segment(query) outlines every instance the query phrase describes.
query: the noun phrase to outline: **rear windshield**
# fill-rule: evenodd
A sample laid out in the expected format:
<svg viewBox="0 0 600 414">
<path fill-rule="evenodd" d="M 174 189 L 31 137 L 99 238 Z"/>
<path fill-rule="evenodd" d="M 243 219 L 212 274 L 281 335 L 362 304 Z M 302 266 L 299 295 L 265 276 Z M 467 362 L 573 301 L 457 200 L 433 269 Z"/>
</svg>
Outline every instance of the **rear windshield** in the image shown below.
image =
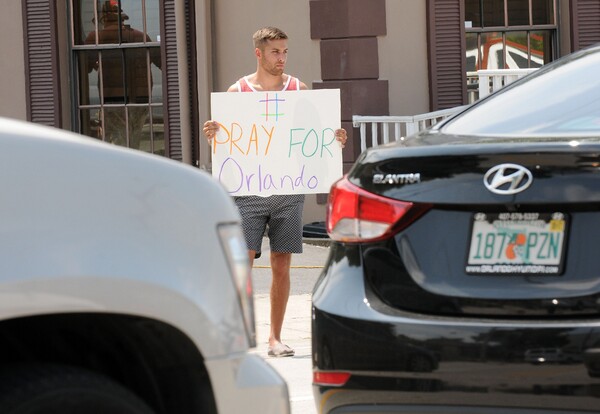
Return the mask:
<svg viewBox="0 0 600 414">
<path fill-rule="evenodd" d="M 575 58 L 565 58 L 529 75 L 513 88 L 507 87 L 488 99 L 474 105 L 465 112 L 443 126 L 442 131 L 447 134 L 456 135 L 478 135 L 510 138 L 527 136 L 531 137 L 568 136 L 591 137 L 600 136 L 600 49 L 596 48 Z"/>
</svg>

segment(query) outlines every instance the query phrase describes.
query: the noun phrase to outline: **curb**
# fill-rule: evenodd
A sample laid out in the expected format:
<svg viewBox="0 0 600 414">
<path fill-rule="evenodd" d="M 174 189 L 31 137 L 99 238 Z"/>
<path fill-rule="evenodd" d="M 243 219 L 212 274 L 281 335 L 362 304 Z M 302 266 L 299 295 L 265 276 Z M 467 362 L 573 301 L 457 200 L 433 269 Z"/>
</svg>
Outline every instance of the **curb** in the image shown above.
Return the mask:
<svg viewBox="0 0 600 414">
<path fill-rule="evenodd" d="M 332 242 L 330 238 L 315 238 L 303 237 L 303 243 L 309 244 L 312 245 L 326 247 L 330 247 L 331 243 Z"/>
</svg>

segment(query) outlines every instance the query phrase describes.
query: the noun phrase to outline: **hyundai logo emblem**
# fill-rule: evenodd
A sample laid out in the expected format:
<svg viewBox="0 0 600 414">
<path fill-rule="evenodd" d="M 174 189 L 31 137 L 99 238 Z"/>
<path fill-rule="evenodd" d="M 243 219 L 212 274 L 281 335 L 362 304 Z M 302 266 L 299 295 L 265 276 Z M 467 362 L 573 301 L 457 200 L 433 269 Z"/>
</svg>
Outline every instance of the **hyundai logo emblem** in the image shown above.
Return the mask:
<svg viewBox="0 0 600 414">
<path fill-rule="evenodd" d="M 493 193 L 503 195 L 510 195 L 518 193 L 525 190 L 531 185 L 533 178 L 531 172 L 526 168 L 516 164 L 507 163 L 498 165 L 488 170 L 484 177 L 484 183 L 487 189 Z"/>
</svg>

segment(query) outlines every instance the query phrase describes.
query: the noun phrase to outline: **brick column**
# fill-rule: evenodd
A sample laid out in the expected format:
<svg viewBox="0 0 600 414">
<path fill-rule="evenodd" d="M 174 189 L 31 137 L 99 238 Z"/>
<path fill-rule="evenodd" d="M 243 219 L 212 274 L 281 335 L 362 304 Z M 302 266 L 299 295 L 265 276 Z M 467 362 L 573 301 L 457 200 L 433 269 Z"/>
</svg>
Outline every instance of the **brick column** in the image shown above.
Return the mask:
<svg viewBox="0 0 600 414">
<path fill-rule="evenodd" d="M 389 115 L 388 81 L 379 79 L 378 45 L 377 36 L 386 35 L 386 23 L 385 0 L 310 0 L 311 39 L 320 39 L 321 69 L 321 82 L 313 82 L 312 89 L 322 89 L 339 88 L 341 92 L 342 125 L 348 132 L 348 141 L 343 153 L 344 171 L 348 170 L 360 153 L 360 141 L 359 130 L 352 127 L 352 115 Z"/>
</svg>

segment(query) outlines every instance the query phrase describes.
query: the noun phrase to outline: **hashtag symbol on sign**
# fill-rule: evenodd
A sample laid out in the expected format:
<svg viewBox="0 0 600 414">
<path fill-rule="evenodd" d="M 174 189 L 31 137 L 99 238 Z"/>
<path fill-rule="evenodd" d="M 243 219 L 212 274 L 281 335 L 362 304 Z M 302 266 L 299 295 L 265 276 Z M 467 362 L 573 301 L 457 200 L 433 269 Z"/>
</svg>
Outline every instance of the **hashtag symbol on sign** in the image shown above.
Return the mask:
<svg viewBox="0 0 600 414">
<path fill-rule="evenodd" d="M 279 112 L 279 102 L 285 102 L 285 99 L 279 99 L 277 94 L 275 94 L 275 98 L 269 98 L 268 92 L 265 99 L 258 101 L 265 104 L 265 112 L 260 115 L 265 117 L 265 121 L 269 122 L 269 116 L 274 117 L 277 122 L 279 117 L 285 114 Z M 272 114 L 269 110 L 269 104 L 270 104 L 276 108 Z"/>
</svg>

